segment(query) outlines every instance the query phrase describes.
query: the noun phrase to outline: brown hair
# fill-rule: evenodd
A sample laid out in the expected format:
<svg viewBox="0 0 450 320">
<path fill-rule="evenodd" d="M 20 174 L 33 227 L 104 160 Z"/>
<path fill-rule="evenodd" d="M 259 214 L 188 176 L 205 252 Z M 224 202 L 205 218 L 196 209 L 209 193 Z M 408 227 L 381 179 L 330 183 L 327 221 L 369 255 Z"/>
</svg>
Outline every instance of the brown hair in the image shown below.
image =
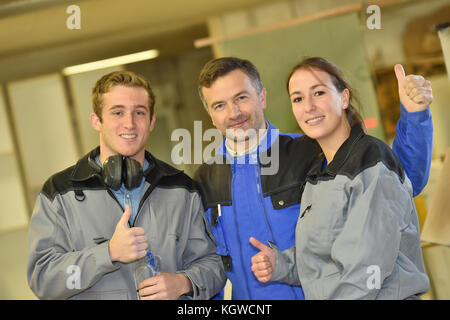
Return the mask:
<svg viewBox="0 0 450 320">
<path fill-rule="evenodd" d="M 338 92 L 341 92 L 347 88 L 350 94 L 348 107 L 345 110 L 348 123 L 352 127 L 356 124 L 360 124 L 365 131 L 366 130 L 363 118 L 355 106 L 356 105 L 360 106 L 360 101 L 355 91 L 345 77 L 343 71 L 337 66 L 331 62 L 321 57 L 307 57 L 295 66 L 290 73 L 287 79 L 286 87 L 289 95 L 289 81 L 295 72 L 301 69 L 315 69 L 323 71 L 329 74 L 332 81 Z"/>
<path fill-rule="evenodd" d="M 198 89 L 199 95 L 207 111 L 208 111 L 208 107 L 204 98 L 202 91 L 202 87 L 210 88 L 215 81 L 220 77 L 224 76 L 230 73 L 235 70 L 240 70 L 244 72 L 250 79 L 254 88 L 256 89 L 257 93 L 261 93 L 263 88 L 258 70 L 256 68 L 251 62 L 247 60 L 234 57 L 223 57 L 209 61 L 203 68 L 200 74 L 198 82 Z"/>
<path fill-rule="evenodd" d="M 138 87 L 144 88 L 148 95 L 149 103 L 150 119 L 152 119 L 154 112 L 155 97 L 151 88 L 149 81 L 142 76 L 132 72 L 128 71 L 116 71 L 105 75 L 97 81 L 95 86 L 92 91 L 93 111 L 102 122 L 103 94 L 108 92 L 111 88 L 115 86 Z"/>
</svg>

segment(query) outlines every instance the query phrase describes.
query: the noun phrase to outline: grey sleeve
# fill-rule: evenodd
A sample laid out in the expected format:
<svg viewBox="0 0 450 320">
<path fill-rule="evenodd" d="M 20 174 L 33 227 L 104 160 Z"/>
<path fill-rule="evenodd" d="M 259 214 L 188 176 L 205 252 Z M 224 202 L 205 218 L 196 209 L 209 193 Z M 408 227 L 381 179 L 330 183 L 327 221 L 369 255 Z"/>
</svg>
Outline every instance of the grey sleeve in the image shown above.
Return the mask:
<svg viewBox="0 0 450 320">
<path fill-rule="evenodd" d="M 212 232 L 206 219 L 202 204 L 199 196 L 196 192 L 191 200 L 190 211 L 190 215 L 188 237 L 182 258 L 184 268 L 176 273 L 183 273 L 191 282 L 193 289 L 193 299 L 198 300 L 209 299 L 221 290 L 226 281 L 226 276 L 221 258 L 216 253 L 216 244 Z"/>
<path fill-rule="evenodd" d="M 320 281 L 314 282 L 304 287 L 305 295 L 308 291 L 308 299 L 375 299 L 383 282 L 393 271 L 399 251 L 402 230 L 407 227 L 411 215 L 412 197 L 400 181 L 397 175 L 386 168 L 383 164 L 379 164 L 373 167 L 365 170 L 351 182 L 346 191 L 349 195 L 347 217 L 340 233 L 332 244 L 331 257 L 339 271 Z"/>
<path fill-rule="evenodd" d="M 293 285 L 301 285 L 297 269 L 296 260 L 296 247 L 294 246 L 281 252 L 279 251 L 277 247 L 271 244 L 271 248 L 275 250 L 276 254 L 276 262 L 275 269 L 272 275 L 271 281 L 278 281 L 287 283 Z"/>
<path fill-rule="evenodd" d="M 31 289 L 40 299 L 66 299 L 87 289 L 97 282 L 103 275 L 119 268 L 112 263 L 109 255 L 108 242 L 76 252 L 71 243 L 71 233 L 64 216 L 63 210 L 56 197 L 52 202 L 41 193 L 37 199 L 30 222 L 29 228 L 27 278 Z"/>
</svg>

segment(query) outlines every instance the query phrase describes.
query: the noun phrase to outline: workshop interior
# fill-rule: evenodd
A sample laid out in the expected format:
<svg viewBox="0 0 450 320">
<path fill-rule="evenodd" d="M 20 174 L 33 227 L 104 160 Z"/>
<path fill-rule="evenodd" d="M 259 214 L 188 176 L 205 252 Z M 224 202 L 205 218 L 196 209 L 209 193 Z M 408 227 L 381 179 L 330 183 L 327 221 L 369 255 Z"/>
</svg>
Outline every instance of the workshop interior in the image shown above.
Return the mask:
<svg viewBox="0 0 450 320">
<path fill-rule="evenodd" d="M 28 227 L 37 196 L 49 176 L 70 166 L 98 145 L 98 133 L 92 129 L 89 117 L 92 112 L 91 91 L 96 81 L 104 74 L 118 70 L 129 70 L 143 75 L 150 80 L 156 97 L 156 123 L 146 148 L 155 156 L 192 176 L 204 159 L 174 163 L 172 151 L 180 141 L 173 138 L 172 132 L 181 128 L 190 133 L 193 141 L 205 147 L 209 142 L 202 133 L 214 127 L 198 96 L 197 83 L 200 71 L 205 63 L 217 57 L 236 56 L 251 60 L 258 69 L 267 92 L 266 118 L 283 132 L 301 133 L 292 112 L 285 85 L 286 77 L 292 66 L 304 56 L 323 56 L 340 66 L 357 88 L 368 133 L 392 145 L 400 112 L 397 82 L 393 65 L 402 64 L 407 74 L 419 74 L 432 82 L 433 100 L 430 110 L 433 118 L 433 145 L 431 169 L 427 185 L 414 199 L 421 227 L 421 245 L 426 272 L 430 280 L 430 290 L 420 297 L 425 300 L 450 300 L 450 206 L 447 198 L 450 194 L 450 106 L 450 2 L 446 0 L 394 0 L 369 2 L 356 0 L 233 0 L 221 1 L 199 0 L 129 0 L 125 2 L 118 0 L 0 0 L 0 146 L 0 300 L 37 299 L 27 283 Z M 230 299 L 230 292 L 226 289 L 225 298 Z"/>
</svg>

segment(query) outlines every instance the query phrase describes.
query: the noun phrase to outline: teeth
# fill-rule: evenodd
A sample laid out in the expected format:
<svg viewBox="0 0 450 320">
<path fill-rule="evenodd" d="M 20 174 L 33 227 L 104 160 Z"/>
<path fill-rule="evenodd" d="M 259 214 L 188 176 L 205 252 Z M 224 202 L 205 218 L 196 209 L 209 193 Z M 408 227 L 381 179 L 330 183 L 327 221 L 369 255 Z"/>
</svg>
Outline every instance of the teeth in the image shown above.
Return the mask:
<svg viewBox="0 0 450 320">
<path fill-rule="evenodd" d="M 120 136 L 127 139 L 131 139 L 136 138 L 137 135 L 133 135 L 121 134 Z"/>
<path fill-rule="evenodd" d="M 322 117 L 319 117 L 309 120 L 306 121 L 306 123 L 314 123 L 319 121 L 323 119 L 324 117 L 325 116 L 320 116 Z"/>
</svg>

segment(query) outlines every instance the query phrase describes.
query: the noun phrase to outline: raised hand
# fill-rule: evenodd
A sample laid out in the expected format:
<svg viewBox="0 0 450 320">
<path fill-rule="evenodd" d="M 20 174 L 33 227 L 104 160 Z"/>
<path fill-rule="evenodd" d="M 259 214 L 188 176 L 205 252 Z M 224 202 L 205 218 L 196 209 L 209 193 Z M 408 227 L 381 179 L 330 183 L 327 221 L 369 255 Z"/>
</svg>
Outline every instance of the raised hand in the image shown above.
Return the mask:
<svg viewBox="0 0 450 320">
<path fill-rule="evenodd" d="M 424 110 L 432 103 L 433 97 L 432 93 L 431 82 L 427 80 L 423 77 L 419 75 L 406 75 L 402 65 L 397 63 L 394 67 L 395 74 L 398 82 L 399 95 L 401 103 L 402 103 L 408 112 L 415 112 Z"/>
<path fill-rule="evenodd" d="M 127 263 L 135 261 L 145 256 L 148 247 L 147 240 L 144 229 L 139 227 L 130 228 L 128 224 L 131 214 L 131 209 L 129 205 L 127 205 L 121 218 L 117 224 L 113 235 L 109 243 L 109 248 L 110 256 L 112 261 L 118 261 L 123 263 Z"/>
<path fill-rule="evenodd" d="M 275 268 L 276 262 L 276 254 L 274 250 L 260 242 L 260 241 L 252 237 L 251 236 L 250 242 L 254 247 L 260 250 L 260 252 L 253 256 L 251 260 L 252 264 L 251 269 L 258 281 L 263 282 L 268 282 L 272 277 L 273 272 Z"/>
</svg>

